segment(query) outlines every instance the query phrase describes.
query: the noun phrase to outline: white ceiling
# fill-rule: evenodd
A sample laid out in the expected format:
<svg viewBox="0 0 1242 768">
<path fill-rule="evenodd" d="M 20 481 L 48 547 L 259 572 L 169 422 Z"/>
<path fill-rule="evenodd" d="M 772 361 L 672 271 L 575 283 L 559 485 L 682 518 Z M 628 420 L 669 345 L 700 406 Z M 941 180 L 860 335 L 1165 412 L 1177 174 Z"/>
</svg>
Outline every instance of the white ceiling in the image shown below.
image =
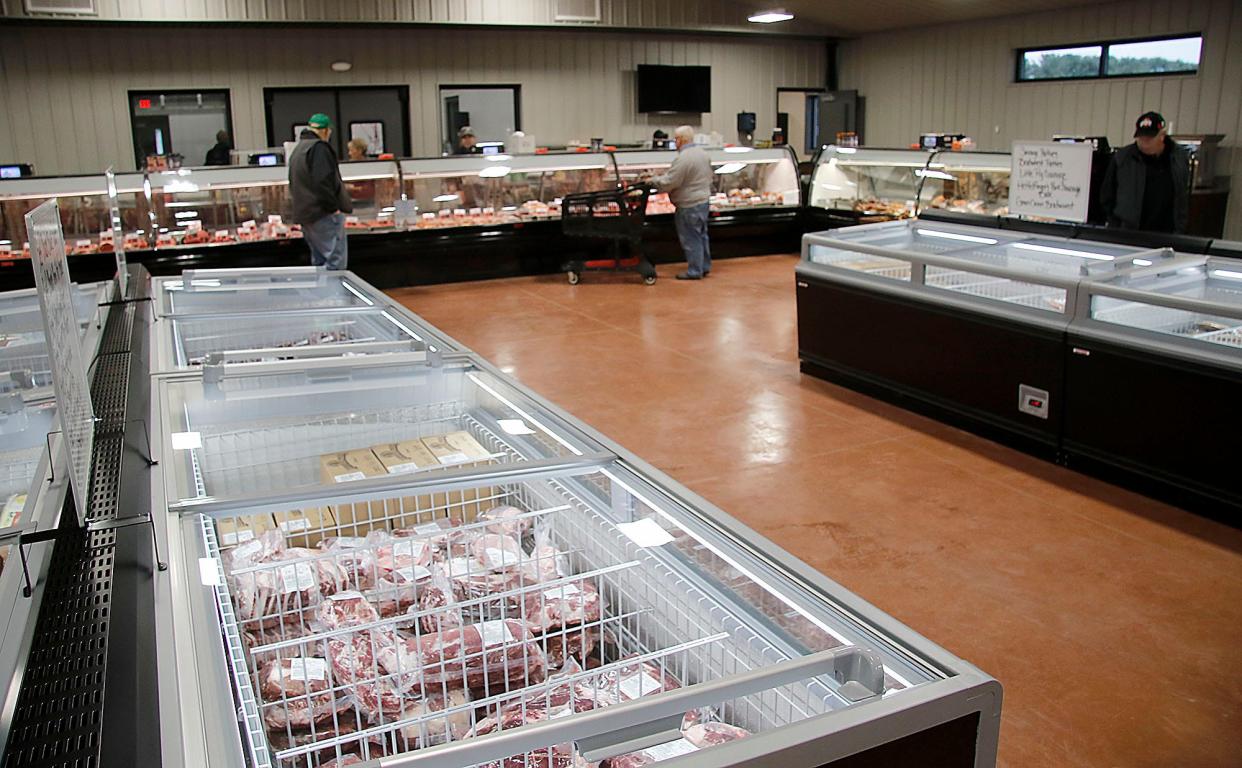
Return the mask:
<svg viewBox="0 0 1242 768">
<path fill-rule="evenodd" d="M 730 0 L 731 4 L 742 7 L 748 12 L 781 8 L 795 14 L 797 19 L 826 27 L 834 34 L 849 36 L 890 29 L 1016 15 L 1076 6 L 1100 4 L 1117 0 L 747 0 Z"/>
</svg>

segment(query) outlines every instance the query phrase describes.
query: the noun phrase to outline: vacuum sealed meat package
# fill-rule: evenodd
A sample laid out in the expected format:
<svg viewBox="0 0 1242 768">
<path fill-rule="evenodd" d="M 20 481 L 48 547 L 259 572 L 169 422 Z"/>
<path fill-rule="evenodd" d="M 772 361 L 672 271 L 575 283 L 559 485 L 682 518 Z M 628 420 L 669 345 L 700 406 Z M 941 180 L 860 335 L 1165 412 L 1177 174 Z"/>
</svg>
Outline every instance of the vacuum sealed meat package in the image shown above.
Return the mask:
<svg viewBox="0 0 1242 768">
<path fill-rule="evenodd" d="M 380 616 L 376 609 L 359 591 L 348 591 L 328 596 L 316 609 L 316 619 L 320 625 L 326 629 L 331 630 L 354 626 L 359 626 L 379 621 Z"/>
<path fill-rule="evenodd" d="M 533 517 L 519 517 L 524 513 L 519 509 L 513 506 L 503 505 L 478 513 L 478 521 L 490 523 L 484 527 L 488 532 L 512 537 L 520 541 L 524 535 L 531 531 L 534 521 Z"/>
<path fill-rule="evenodd" d="M 407 692 L 419 689 L 434 689 L 442 685 L 476 688 L 500 684 L 511 687 L 520 687 L 542 681 L 546 675 L 547 659 L 533 634 L 522 622 L 514 619 L 484 622 L 415 637 L 407 635 L 399 636 L 393 644 L 377 649 L 379 665 L 389 674 L 397 676 L 401 690 Z"/>
<path fill-rule="evenodd" d="M 269 662 L 260 669 L 260 691 L 264 704 L 262 708 L 265 723 L 269 729 L 308 727 L 312 722 L 323 722 L 331 719 L 344 708 L 330 688 L 328 665 L 326 659 L 315 657 L 295 657 Z"/>
</svg>

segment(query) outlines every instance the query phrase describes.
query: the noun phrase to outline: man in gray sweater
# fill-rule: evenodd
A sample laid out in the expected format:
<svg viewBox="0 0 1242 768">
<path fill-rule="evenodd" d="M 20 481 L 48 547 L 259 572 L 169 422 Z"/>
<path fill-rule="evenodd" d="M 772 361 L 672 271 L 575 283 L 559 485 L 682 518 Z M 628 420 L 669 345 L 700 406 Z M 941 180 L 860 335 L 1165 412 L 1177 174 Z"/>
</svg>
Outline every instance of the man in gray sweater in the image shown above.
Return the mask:
<svg viewBox="0 0 1242 768">
<path fill-rule="evenodd" d="M 707 153 L 694 143 L 694 129 L 687 124 L 675 129 L 674 138 L 678 151 L 676 158 L 666 173 L 651 180 L 657 187 L 669 194 L 671 202 L 675 205 L 675 224 L 680 243 L 687 260 L 688 269 L 675 277 L 680 280 L 697 280 L 710 274 L 712 268 L 708 230 L 713 173 Z"/>
<path fill-rule="evenodd" d="M 348 260 L 345 214 L 352 212 L 352 203 L 341 177 L 336 153 L 328 142 L 332 132 L 331 120 L 326 114 L 317 113 L 308 120 L 309 128 L 303 130 L 288 160 L 289 188 L 293 211 L 293 221 L 302 226 L 303 236 L 311 252 L 313 266 L 325 266 L 330 270 L 345 270 Z"/>
</svg>

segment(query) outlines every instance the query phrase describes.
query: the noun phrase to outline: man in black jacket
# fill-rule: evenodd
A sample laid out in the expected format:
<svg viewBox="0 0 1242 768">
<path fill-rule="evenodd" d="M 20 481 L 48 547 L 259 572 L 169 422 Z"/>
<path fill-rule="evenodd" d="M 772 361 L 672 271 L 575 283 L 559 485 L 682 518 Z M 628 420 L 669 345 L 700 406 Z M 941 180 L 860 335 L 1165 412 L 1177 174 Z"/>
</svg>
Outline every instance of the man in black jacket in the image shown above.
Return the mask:
<svg viewBox="0 0 1242 768">
<path fill-rule="evenodd" d="M 207 153 L 205 158 L 204 165 L 212 166 L 225 165 L 229 165 L 231 160 L 230 153 L 232 148 L 227 131 L 221 130 L 216 133 L 217 142 Z"/>
<path fill-rule="evenodd" d="M 352 212 L 352 203 L 340 175 L 336 153 L 328 142 L 332 132 L 330 117 L 318 112 L 308 120 L 309 127 L 301 132 L 298 143 L 291 153 L 288 161 L 289 187 L 293 211 L 293 221 L 301 226 L 304 238 L 310 248 L 312 265 L 325 266 L 330 270 L 343 270 L 347 268 L 347 240 L 345 228 L 345 214 Z"/>
<path fill-rule="evenodd" d="M 1135 142 L 1117 151 L 1114 155 L 1102 184 L 1100 194 L 1101 203 L 1110 226 L 1158 232 L 1185 233 L 1188 221 L 1190 178 L 1190 151 L 1167 137 L 1167 124 L 1159 113 L 1147 112 L 1136 121 Z"/>
</svg>

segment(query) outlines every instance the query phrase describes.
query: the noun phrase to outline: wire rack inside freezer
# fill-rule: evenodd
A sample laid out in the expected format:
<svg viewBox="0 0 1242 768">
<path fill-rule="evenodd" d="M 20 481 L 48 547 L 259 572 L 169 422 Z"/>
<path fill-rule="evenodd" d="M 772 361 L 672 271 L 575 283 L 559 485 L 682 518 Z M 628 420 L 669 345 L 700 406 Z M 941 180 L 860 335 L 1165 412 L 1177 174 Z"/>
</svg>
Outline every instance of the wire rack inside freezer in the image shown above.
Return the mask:
<svg viewBox="0 0 1242 768">
<path fill-rule="evenodd" d="M 1111 298 L 1103 296 L 1095 296 L 1092 300 L 1092 317 L 1096 320 L 1123 326 L 1178 336 L 1234 348 L 1242 348 L 1242 319 L 1235 317 L 1217 316 L 1169 307 Z"/>
<path fill-rule="evenodd" d="M 763 588 L 678 530 L 659 556 L 618 527 L 617 519 L 649 517 L 651 509 L 599 470 L 580 478 L 543 480 L 335 505 L 335 523 L 289 533 L 274 528 L 221 554 L 218 598 L 235 682 L 256 764 L 320 768 L 350 755 L 372 758 L 470 738 L 758 669 L 803 653 L 846 644 L 779 601 L 764 603 Z M 813 678 L 686 713 L 682 726 L 687 739 L 706 728 L 738 738 L 848 705 L 829 681 Z M 586 765 L 568 744 L 505 760 L 505 767 Z M 202 518 L 208 551 L 216 553 L 221 524 Z M 504 442 L 492 435 L 491 445 L 505 451 Z"/>
<path fill-rule="evenodd" d="M 293 348 L 318 345 L 345 345 L 379 341 L 415 340 L 411 334 L 385 318 L 383 314 L 342 311 L 338 313 L 305 313 L 286 317 L 271 315 L 258 322 L 251 318 L 186 318 L 172 321 L 177 365 L 202 365 L 210 354 L 238 350 Z"/>
<path fill-rule="evenodd" d="M 1064 288 L 928 265 L 925 272 L 924 285 L 995 301 L 999 301 L 1051 312 L 1064 313 L 1066 309 L 1067 292 Z"/>
</svg>

